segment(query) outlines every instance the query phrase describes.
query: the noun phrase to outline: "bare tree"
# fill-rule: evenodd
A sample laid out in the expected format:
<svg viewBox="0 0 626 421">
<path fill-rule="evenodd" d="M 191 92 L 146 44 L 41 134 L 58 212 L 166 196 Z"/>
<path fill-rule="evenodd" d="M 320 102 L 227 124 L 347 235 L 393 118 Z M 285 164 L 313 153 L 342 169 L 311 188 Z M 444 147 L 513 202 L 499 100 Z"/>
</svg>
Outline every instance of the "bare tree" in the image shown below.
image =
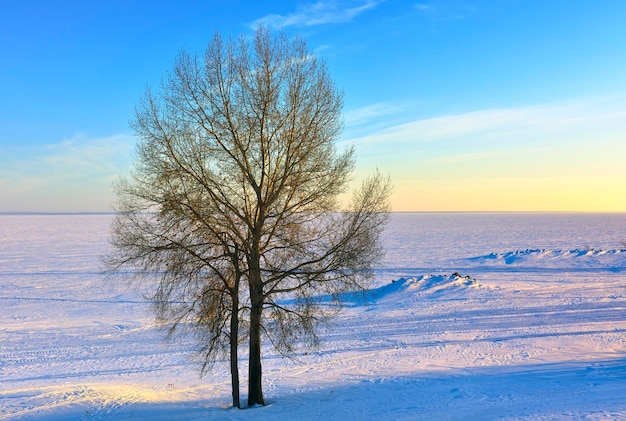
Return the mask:
<svg viewBox="0 0 626 421">
<path fill-rule="evenodd" d="M 242 276 L 241 254 L 237 243 L 219 228 L 210 214 L 201 216 L 205 209 L 200 205 L 193 209 L 177 196 L 189 181 L 178 178 L 179 187 L 166 192 L 155 186 L 140 182 L 136 173 L 132 184 L 127 181 L 119 183 L 117 187 L 120 204 L 120 212 L 113 223 L 112 243 L 115 247 L 115 253 L 109 256 L 109 263 L 114 270 L 120 271 L 129 266 L 135 269 L 135 276 L 155 283 L 150 290 L 157 321 L 168 328 L 168 337 L 179 331 L 191 331 L 200 345 L 198 354 L 202 360 L 201 373 L 206 372 L 220 356 L 230 355 L 233 406 L 240 407 L 239 394 L 239 377 L 237 355 L 239 324 L 239 292 Z"/>
<path fill-rule="evenodd" d="M 201 58 L 182 52 L 157 95 L 148 90 L 138 106 L 132 125 L 138 138 L 137 157 L 133 174 L 117 186 L 119 205 L 112 241 L 115 251 L 111 259 L 114 268 L 134 267 L 142 278 L 155 282 L 154 302 L 158 317 L 174 331 L 189 325 L 197 335 L 206 370 L 222 351 L 230 354 L 233 385 L 233 405 L 239 406 L 237 349 L 240 338 L 249 340 L 248 405 L 263 404 L 261 350 L 263 334 L 279 352 L 289 356 L 296 348 L 317 343 L 316 326 L 334 313 L 319 297 L 340 298 L 340 292 L 364 289 L 382 252 L 379 238 L 388 214 L 389 180 L 378 173 L 365 180 L 347 204 L 339 200 L 349 187 L 355 161 L 353 147 L 339 153 L 334 143 L 342 129 L 341 112 L 344 99 L 332 81 L 324 63 L 309 53 L 304 42 L 259 28 L 253 40 L 243 38 L 226 41 L 217 33 Z"/>
</svg>

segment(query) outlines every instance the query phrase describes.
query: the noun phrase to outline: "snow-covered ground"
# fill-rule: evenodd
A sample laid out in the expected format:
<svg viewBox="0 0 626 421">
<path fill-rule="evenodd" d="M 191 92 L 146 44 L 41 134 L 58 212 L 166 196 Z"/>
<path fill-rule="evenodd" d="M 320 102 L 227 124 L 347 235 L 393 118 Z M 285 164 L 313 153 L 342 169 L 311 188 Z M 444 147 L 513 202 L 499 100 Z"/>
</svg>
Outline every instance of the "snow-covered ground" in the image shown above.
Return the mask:
<svg viewBox="0 0 626 421">
<path fill-rule="evenodd" d="M 299 356 L 296 360 L 283 360 L 267 347 L 264 362 L 264 390 L 268 406 L 242 410 L 230 409 L 230 387 L 227 365 L 219 365 L 204 379 L 198 378 L 197 366 L 189 362 L 194 347 L 181 341 L 165 344 L 162 332 L 153 326 L 149 305 L 126 285 L 103 276 L 100 255 L 105 252 L 111 215 L 0 216 L 0 419 L 119 419 L 234 420 L 261 419 L 283 420 L 352 419 L 392 420 L 501 419 L 626 419 L 626 244 L 626 215 L 550 214 L 433 214 L 394 214 L 384 236 L 388 254 L 378 273 L 378 280 L 366 296 L 346 295 L 346 307 L 332 328 L 322 332 L 322 348 Z M 242 384 L 247 368 L 242 364 Z"/>
</svg>

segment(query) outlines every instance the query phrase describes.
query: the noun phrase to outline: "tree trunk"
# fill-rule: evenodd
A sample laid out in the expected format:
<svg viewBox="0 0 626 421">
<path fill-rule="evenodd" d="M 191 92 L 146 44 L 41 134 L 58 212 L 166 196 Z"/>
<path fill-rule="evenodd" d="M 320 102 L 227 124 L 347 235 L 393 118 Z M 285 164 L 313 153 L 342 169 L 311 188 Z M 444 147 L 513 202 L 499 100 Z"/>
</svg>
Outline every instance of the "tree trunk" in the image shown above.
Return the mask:
<svg viewBox="0 0 626 421">
<path fill-rule="evenodd" d="M 237 408 L 241 408 L 240 401 L 239 381 L 238 362 L 238 308 L 239 306 L 238 287 L 234 286 L 233 293 L 230 326 L 230 362 L 231 378 L 232 392 L 233 406 Z"/>
<path fill-rule="evenodd" d="M 262 303 L 254 303 L 251 308 L 250 325 L 249 351 L 248 398 L 248 406 L 253 406 L 257 404 L 265 405 L 262 390 L 262 377 L 261 354 L 261 321 Z"/>
<path fill-rule="evenodd" d="M 261 274 L 260 241 L 262 229 L 263 213 L 260 209 L 258 219 L 254 231 L 250 253 L 248 256 L 248 281 L 250 300 L 249 355 L 248 388 L 248 406 L 253 406 L 258 404 L 265 405 L 262 390 L 261 342 L 261 330 L 262 314 L 264 302 L 262 277 Z"/>
<path fill-rule="evenodd" d="M 265 405 L 262 390 L 261 342 L 261 319 L 263 307 L 263 288 L 260 267 L 260 257 L 258 252 L 254 253 L 258 248 L 258 241 L 255 240 L 252 254 L 249 261 L 249 288 L 251 308 L 250 313 L 249 348 L 248 398 L 248 406 L 253 406 L 257 404 Z"/>
</svg>

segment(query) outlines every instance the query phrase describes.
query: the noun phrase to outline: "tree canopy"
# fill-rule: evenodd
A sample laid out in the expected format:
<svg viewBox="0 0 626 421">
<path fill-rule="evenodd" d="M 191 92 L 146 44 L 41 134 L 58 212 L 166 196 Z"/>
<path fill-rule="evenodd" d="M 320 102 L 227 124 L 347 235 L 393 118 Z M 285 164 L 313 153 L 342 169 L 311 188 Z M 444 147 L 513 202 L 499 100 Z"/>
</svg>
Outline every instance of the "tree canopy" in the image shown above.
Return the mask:
<svg viewBox="0 0 626 421">
<path fill-rule="evenodd" d="M 238 343 L 248 340 L 248 405 L 264 404 L 262 389 L 262 337 L 284 355 L 291 355 L 298 347 L 317 343 L 316 326 L 332 314 L 332 307 L 324 306 L 319 297 L 327 294 L 338 300 L 340 292 L 362 290 L 373 275 L 373 268 L 382 254 L 380 235 L 389 212 L 390 181 L 376 172 L 356 189 L 351 200 L 339 200 L 349 189 L 355 165 L 354 147 L 338 151 L 335 143 L 342 130 L 343 95 L 334 84 L 324 62 L 310 53 L 303 40 L 273 33 L 261 26 L 252 38 L 225 39 L 217 32 L 201 57 L 182 51 L 157 92 L 148 89 L 138 103 L 132 125 L 138 140 L 136 158 L 132 173 L 116 185 L 118 205 L 111 241 L 115 249 L 109 260 L 114 270 L 132 268 L 137 277 L 153 286 L 152 299 L 158 320 L 173 334 L 186 328 L 195 334 L 204 371 L 222 356 L 230 355 L 234 405 L 239 407 Z"/>
</svg>

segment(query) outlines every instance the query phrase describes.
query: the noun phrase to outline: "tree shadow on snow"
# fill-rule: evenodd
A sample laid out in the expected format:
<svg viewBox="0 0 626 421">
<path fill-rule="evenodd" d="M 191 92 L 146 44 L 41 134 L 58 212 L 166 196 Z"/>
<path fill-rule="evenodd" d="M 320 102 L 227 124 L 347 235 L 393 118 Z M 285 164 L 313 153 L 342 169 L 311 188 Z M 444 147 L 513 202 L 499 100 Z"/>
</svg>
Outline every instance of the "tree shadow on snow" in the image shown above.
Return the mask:
<svg viewBox="0 0 626 421">
<path fill-rule="evenodd" d="M 276 420 L 338 420 L 355 419 L 398 420 L 515 419 L 536 418 L 577 419 L 588 417 L 618 417 L 626 415 L 626 397 L 623 387 L 626 376 L 626 357 L 612 360 L 555 363 L 430 371 L 424 371 L 403 376 L 376 378 L 369 376 L 356 376 L 334 383 L 312 384 L 300 383 L 291 388 L 284 386 L 269 394 L 267 406 L 240 410 L 228 407 L 228 396 L 173 402 L 126 403 L 120 402 L 93 408 L 89 403 L 53 409 L 17 419 L 40 420 L 83 419 L 106 419 L 194 420 L 198 419 L 225 420 L 269 419 Z"/>
</svg>

